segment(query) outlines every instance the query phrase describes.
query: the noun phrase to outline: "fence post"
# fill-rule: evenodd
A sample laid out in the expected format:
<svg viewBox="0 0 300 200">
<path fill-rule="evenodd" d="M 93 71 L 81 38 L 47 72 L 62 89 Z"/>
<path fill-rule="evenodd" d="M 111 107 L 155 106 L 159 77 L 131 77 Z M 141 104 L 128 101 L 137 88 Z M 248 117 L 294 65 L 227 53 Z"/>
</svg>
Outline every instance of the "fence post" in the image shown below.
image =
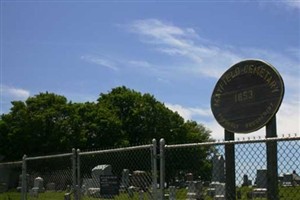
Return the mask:
<svg viewBox="0 0 300 200">
<path fill-rule="evenodd" d="M 156 139 L 153 139 L 152 142 L 153 146 L 152 144 L 151 160 L 152 158 L 152 199 L 156 200 L 157 198 L 157 143 Z"/>
<path fill-rule="evenodd" d="M 226 170 L 225 168 L 226 177 L 225 192 L 226 200 L 236 200 L 236 190 L 235 163 L 235 149 L 234 144 L 225 144 L 225 162 Z M 225 130 L 225 141 L 234 141 L 234 133 L 229 131 Z"/>
<path fill-rule="evenodd" d="M 164 198 L 164 193 L 165 177 L 165 141 L 162 137 L 162 139 L 160 139 L 160 198 L 158 199 L 163 200 Z"/>
<path fill-rule="evenodd" d="M 76 184 L 77 186 L 76 181 L 77 181 L 76 174 L 76 151 L 73 147 L 72 152 L 72 191 L 74 196 L 74 200 L 78 200 L 77 195 L 77 188 Z"/>
<path fill-rule="evenodd" d="M 22 161 L 22 180 L 21 195 L 21 200 L 26 200 L 27 198 L 27 175 L 26 177 L 27 171 L 26 160 L 27 156 L 25 155 L 24 154 Z"/>
<path fill-rule="evenodd" d="M 277 150 L 277 141 L 268 141 L 266 142 L 267 164 L 267 199 L 270 200 L 278 200 L 279 198 L 278 183 L 278 171 Z M 266 137 L 268 138 L 277 137 L 276 119 L 276 115 L 267 123 L 266 128 Z"/>
<path fill-rule="evenodd" d="M 77 149 L 77 193 L 78 191 L 77 195 L 78 194 L 77 196 L 78 200 L 82 199 L 81 198 L 81 191 L 80 187 L 81 188 L 80 173 L 80 149 Z"/>
</svg>

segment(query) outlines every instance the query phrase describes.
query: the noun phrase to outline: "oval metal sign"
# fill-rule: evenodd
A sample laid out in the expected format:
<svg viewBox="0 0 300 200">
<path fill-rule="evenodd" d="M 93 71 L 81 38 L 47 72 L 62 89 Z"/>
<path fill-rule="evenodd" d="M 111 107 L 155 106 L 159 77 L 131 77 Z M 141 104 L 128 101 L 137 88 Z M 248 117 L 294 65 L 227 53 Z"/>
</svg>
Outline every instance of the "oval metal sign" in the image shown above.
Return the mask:
<svg viewBox="0 0 300 200">
<path fill-rule="evenodd" d="M 281 105 L 284 93 L 284 84 L 282 78 L 276 69 L 272 65 L 260 60 L 245 60 L 234 65 L 224 73 L 218 81 L 213 91 L 211 99 L 211 108 L 214 116 L 220 125 L 227 130 L 236 133 L 249 133 L 257 130 L 265 126 L 276 113 Z"/>
</svg>

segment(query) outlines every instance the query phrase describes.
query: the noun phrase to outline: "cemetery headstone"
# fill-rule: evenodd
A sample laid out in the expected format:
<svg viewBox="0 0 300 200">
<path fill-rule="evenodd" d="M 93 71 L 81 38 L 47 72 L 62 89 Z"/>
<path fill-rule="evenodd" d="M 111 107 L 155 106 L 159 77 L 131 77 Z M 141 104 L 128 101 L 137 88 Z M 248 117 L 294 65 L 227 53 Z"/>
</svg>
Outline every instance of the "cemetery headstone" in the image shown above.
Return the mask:
<svg viewBox="0 0 300 200">
<path fill-rule="evenodd" d="M 147 189 L 151 184 L 151 180 L 150 182 L 146 172 L 145 171 L 137 170 L 135 172 L 134 170 L 131 178 L 131 185 L 136 187 L 140 189 L 139 190 L 147 191 Z"/>
<path fill-rule="evenodd" d="M 254 189 L 253 190 L 252 194 L 253 198 L 266 198 L 267 196 L 267 169 L 259 169 L 257 170 L 256 183 L 256 188 Z"/>
<path fill-rule="evenodd" d="M 139 190 L 139 200 L 144 200 L 144 191 L 143 190 Z"/>
<path fill-rule="evenodd" d="M 98 165 L 93 168 L 91 174 L 92 174 L 93 186 L 95 188 L 99 188 L 100 186 L 99 177 L 102 175 L 112 175 L 112 169 L 111 165 L 103 164 L 105 165 Z"/>
<path fill-rule="evenodd" d="M 46 190 L 49 191 L 55 191 L 56 187 L 56 184 L 53 182 L 49 182 L 51 183 L 47 183 L 46 186 Z"/>
<path fill-rule="evenodd" d="M 225 161 L 223 156 L 217 154 L 213 156 L 212 160 L 213 164 L 212 177 L 212 182 L 217 182 L 224 183 L 225 181 Z"/>
<path fill-rule="evenodd" d="M 20 192 L 21 192 L 22 188 L 22 173 L 19 177 L 19 183 L 18 181 L 17 191 Z M 27 185 L 26 183 L 27 187 L 27 191 L 29 188 L 28 189 L 29 183 L 29 174 L 26 174 L 26 179 Z"/>
<path fill-rule="evenodd" d="M 169 200 L 176 200 L 176 187 L 174 186 L 170 186 L 169 189 Z"/>
<path fill-rule="evenodd" d="M 293 186 L 293 174 L 289 173 L 290 174 L 284 174 L 283 177 L 283 184 L 281 185 L 286 186 Z"/>
<path fill-rule="evenodd" d="M 193 181 L 189 181 L 187 182 L 188 184 L 187 199 L 188 200 L 195 200 L 195 195 L 196 197 L 195 190 L 195 183 Z"/>
<path fill-rule="evenodd" d="M 211 197 L 211 198 L 218 199 L 225 199 L 225 183 L 215 182 L 211 182 L 210 186 L 207 190 L 207 195 Z"/>
<path fill-rule="evenodd" d="M 190 200 L 202 200 L 204 198 L 203 191 L 203 185 L 201 181 L 190 181 L 188 186 L 187 199 Z"/>
<path fill-rule="evenodd" d="M 193 181 L 193 174 L 191 173 L 187 173 L 186 176 L 186 180 L 187 182 L 192 181 Z"/>
<path fill-rule="evenodd" d="M 134 192 L 135 188 L 134 186 L 130 186 L 128 189 L 128 195 L 131 200 L 134 196 Z"/>
<path fill-rule="evenodd" d="M 254 190 L 253 188 L 252 197 L 253 198 L 255 199 L 256 198 L 267 198 L 267 188 L 255 188 Z"/>
<path fill-rule="evenodd" d="M 248 175 L 245 174 L 243 177 L 243 181 L 242 186 L 247 186 L 245 187 L 250 186 L 252 185 L 252 181 L 248 179 Z"/>
<path fill-rule="evenodd" d="M 300 185 L 300 176 L 296 173 L 295 169 L 292 174 L 293 176 L 293 186 L 297 186 Z"/>
<path fill-rule="evenodd" d="M 218 183 L 220 184 L 216 184 L 215 187 L 215 200 L 216 198 L 221 199 L 225 199 L 225 183 Z"/>
<path fill-rule="evenodd" d="M 105 164 L 101 165 L 98 165 L 93 168 L 91 172 L 92 179 L 84 179 L 84 183 L 87 188 L 87 195 L 92 197 L 99 198 L 101 197 L 100 192 L 100 176 L 107 175 L 112 175 L 112 169 L 111 165 Z"/>
<path fill-rule="evenodd" d="M 100 175 L 100 193 L 101 197 L 108 197 L 110 198 L 116 195 L 119 195 L 120 184 L 119 183 L 118 177 L 113 175 Z"/>
<path fill-rule="evenodd" d="M 267 188 L 267 169 L 259 169 L 257 170 L 256 183 L 256 187 L 259 188 Z"/>
<path fill-rule="evenodd" d="M 34 180 L 34 188 L 33 186 L 32 190 L 37 192 L 40 193 L 45 192 L 44 183 L 44 182 L 43 178 L 39 177 L 36 177 Z"/>
<path fill-rule="evenodd" d="M 279 174 L 281 175 L 278 175 L 278 183 L 281 185 L 283 185 L 283 179 L 284 175 L 283 174 Z"/>
<path fill-rule="evenodd" d="M 122 173 L 121 182 L 121 190 L 127 190 L 128 186 L 129 188 L 130 181 L 129 177 L 130 177 L 129 169 L 123 169 Z"/>
</svg>

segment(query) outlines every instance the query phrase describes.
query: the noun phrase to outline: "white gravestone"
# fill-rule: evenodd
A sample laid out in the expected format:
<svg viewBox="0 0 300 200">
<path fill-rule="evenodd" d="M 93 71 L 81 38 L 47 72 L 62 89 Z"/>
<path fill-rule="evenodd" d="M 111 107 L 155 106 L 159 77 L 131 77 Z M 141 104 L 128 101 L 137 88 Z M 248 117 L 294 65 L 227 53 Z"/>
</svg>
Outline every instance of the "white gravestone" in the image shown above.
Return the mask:
<svg viewBox="0 0 300 200">
<path fill-rule="evenodd" d="M 35 190 L 39 192 L 40 193 L 45 191 L 44 185 L 44 181 L 43 178 L 39 177 L 38 177 L 34 179 L 34 188 L 33 186 L 32 190 Z"/>
</svg>

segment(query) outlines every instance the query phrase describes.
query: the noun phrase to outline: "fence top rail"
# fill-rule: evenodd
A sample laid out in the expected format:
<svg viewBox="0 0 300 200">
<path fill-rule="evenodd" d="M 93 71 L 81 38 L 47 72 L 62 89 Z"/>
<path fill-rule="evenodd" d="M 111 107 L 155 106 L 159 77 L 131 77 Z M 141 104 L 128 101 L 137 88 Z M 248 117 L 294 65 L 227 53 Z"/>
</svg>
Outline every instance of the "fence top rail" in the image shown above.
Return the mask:
<svg viewBox="0 0 300 200">
<path fill-rule="evenodd" d="M 22 161 L 14 161 L 10 162 L 6 162 L 0 163 L 0 166 L 9 165 L 13 165 L 22 164 Z"/>
<path fill-rule="evenodd" d="M 33 160 L 46 159 L 55 158 L 62 157 L 66 157 L 71 156 L 74 154 L 72 153 L 64 153 L 64 154 L 48 155 L 44 156 L 28 157 L 24 158 L 27 160 Z"/>
<path fill-rule="evenodd" d="M 150 144 L 148 144 L 146 145 L 135 146 L 129 147 L 125 147 L 112 149 L 102 150 L 94 151 L 80 152 L 77 154 L 82 155 L 99 154 L 104 153 L 112 153 L 125 151 L 138 150 L 143 149 L 150 148 L 154 145 Z"/>
<path fill-rule="evenodd" d="M 220 145 L 233 144 L 237 144 L 256 143 L 262 143 L 270 141 L 287 141 L 296 140 L 300 140 L 300 136 L 296 136 L 283 137 L 265 138 L 255 138 L 251 139 L 251 138 L 241 140 L 223 141 L 218 141 L 199 143 L 180 144 L 169 145 L 165 145 L 165 147 L 166 149 L 179 148 L 194 147 L 199 146 L 207 146 Z"/>
</svg>

